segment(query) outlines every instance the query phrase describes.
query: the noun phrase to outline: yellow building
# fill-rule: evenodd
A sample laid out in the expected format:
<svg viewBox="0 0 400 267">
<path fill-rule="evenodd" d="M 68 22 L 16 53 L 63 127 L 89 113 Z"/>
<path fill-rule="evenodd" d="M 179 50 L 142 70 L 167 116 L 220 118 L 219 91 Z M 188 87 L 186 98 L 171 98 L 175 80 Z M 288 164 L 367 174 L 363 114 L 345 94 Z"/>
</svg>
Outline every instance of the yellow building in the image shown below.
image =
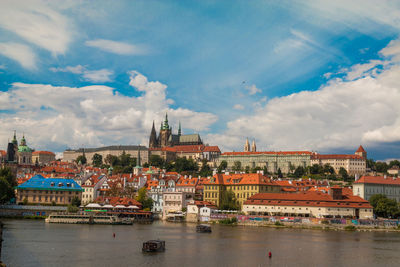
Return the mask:
<svg viewBox="0 0 400 267">
<path fill-rule="evenodd" d="M 208 180 L 204 182 L 203 200 L 206 201 L 212 202 L 219 206 L 221 201 L 221 196 L 223 192 L 231 190 L 234 194 L 237 202 L 241 208 L 244 202 L 250 197 L 256 194 L 261 193 L 276 193 L 280 192 L 280 186 L 273 181 L 267 177 L 259 173 L 251 174 L 217 174 L 212 177 Z"/>
</svg>

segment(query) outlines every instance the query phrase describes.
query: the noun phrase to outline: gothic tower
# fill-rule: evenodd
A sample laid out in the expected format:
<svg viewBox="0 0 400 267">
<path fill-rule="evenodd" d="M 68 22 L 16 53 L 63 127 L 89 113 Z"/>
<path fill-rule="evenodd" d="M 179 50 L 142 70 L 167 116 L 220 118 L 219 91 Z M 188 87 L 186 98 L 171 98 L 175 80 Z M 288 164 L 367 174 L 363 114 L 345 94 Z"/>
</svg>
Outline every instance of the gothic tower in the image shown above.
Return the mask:
<svg viewBox="0 0 400 267">
<path fill-rule="evenodd" d="M 251 150 L 252 152 L 256 152 L 256 144 L 254 139 L 253 138 L 252 147 L 251 145 Z"/>
<path fill-rule="evenodd" d="M 162 123 L 162 127 L 160 131 L 160 138 L 159 136 L 160 142 L 160 146 L 163 147 L 169 146 L 169 138 L 171 134 L 172 128 L 169 127 L 168 121 L 168 117 L 167 112 L 165 118 L 163 125 Z"/>
<path fill-rule="evenodd" d="M 158 147 L 158 145 L 156 133 L 154 122 L 153 120 L 153 123 L 152 128 L 149 140 L 149 148 L 154 148 Z"/>
<path fill-rule="evenodd" d="M 244 146 L 244 152 L 250 152 L 250 145 L 248 139 L 249 138 L 246 138 L 246 142 Z"/>
</svg>

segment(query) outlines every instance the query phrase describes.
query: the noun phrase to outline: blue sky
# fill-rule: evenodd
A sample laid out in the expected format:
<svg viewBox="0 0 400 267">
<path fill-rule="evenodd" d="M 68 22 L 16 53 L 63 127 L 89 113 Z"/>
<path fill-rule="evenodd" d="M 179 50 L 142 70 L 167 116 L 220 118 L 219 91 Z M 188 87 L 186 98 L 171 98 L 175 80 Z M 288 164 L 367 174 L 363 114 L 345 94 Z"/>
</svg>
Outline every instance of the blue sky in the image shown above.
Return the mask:
<svg viewBox="0 0 400 267">
<path fill-rule="evenodd" d="M 361 143 L 374 159 L 398 158 L 400 135 L 399 109 L 396 105 L 400 93 L 397 81 L 400 49 L 398 45 L 400 8 L 400 1 L 381 1 L 378 7 L 374 1 L 268 1 L 100 1 L 92 2 L 70 1 L 3 1 L 0 5 L 0 128 L 0 140 L 4 148 L 14 129 L 20 133 L 25 132 L 32 147 L 60 152 L 69 147 L 93 146 L 117 144 L 146 144 L 153 119 L 158 125 L 167 111 L 174 128 L 180 120 L 186 133 L 199 132 L 207 143 L 219 145 L 224 151 L 241 150 L 246 137 L 256 140 L 259 150 L 315 150 L 322 153 L 352 153 Z"/>
</svg>

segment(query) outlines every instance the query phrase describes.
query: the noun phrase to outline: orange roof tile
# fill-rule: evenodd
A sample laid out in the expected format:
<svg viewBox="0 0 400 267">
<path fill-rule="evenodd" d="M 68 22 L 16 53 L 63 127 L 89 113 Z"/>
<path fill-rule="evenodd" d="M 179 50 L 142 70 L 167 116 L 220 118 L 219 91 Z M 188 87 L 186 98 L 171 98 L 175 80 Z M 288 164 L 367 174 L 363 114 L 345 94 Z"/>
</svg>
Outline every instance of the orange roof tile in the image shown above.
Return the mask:
<svg viewBox="0 0 400 267">
<path fill-rule="evenodd" d="M 363 145 L 360 145 L 356 152 L 366 152 L 362 146 Z"/>
<path fill-rule="evenodd" d="M 391 177 L 389 176 L 385 178 L 384 176 L 362 176 L 362 177 L 353 183 L 358 184 L 358 183 L 375 184 L 383 184 L 396 185 L 400 185 L 400 180 L 399 178 Z"/>
<path fill-rule="evenodd" d="M 305 151 L 275 151 L 277 152 L 271 151 L 264 151 L 262 152 L 225 152 L 221 154 L 222 156 L 227 155 L 227 156 L 232 155 L 234 156 L 239 155 L 253 155 L 266 154 L 271 155 L 269 154 L 284 155 L 311 155 L 312 153 L 313 152 Z"/>
</svg>

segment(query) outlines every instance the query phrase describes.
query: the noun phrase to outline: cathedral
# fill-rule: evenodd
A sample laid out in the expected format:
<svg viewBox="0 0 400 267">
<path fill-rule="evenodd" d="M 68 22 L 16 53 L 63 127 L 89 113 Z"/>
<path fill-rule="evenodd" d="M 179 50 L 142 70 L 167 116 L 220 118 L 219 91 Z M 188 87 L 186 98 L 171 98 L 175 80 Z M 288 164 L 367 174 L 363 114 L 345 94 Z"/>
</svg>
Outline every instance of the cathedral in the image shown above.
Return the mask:
<svg viewBox="0 0 400 267">
<path fill-rule="evenodd" d="M 177 135 L 172 133 L 172 127 L 169 126 L 168 121 L 168 115 L 166 114 L 164 122 L 161 123 L 159 135 L 157 135 L 155 128 L 154 121 L 153 120 L 153 125 L 151 131 L 149 141 L 149 148 L 159 148 L 176 146 L 185 145 L 203 145 L 203 143 L 199 135 L 200 134 L 191 134 L 183 135 L 181 131 L 181 125 L 179 122 L 179 127 Z"/>
<path fill-rule="evenodd" d="M 27 143 L 24 134 L 19 145 L 16 136 L 16 132 L 14 132 L 13 140 L 9 143 L 8 142 L 7 152 L 7 156 L 6 161 L 12 163 L 12 162 L 20 164 L 28 164 L 28 165 L 32 164 L 32 153 L 34 150 L 27 146 Z"/>
</svg>

